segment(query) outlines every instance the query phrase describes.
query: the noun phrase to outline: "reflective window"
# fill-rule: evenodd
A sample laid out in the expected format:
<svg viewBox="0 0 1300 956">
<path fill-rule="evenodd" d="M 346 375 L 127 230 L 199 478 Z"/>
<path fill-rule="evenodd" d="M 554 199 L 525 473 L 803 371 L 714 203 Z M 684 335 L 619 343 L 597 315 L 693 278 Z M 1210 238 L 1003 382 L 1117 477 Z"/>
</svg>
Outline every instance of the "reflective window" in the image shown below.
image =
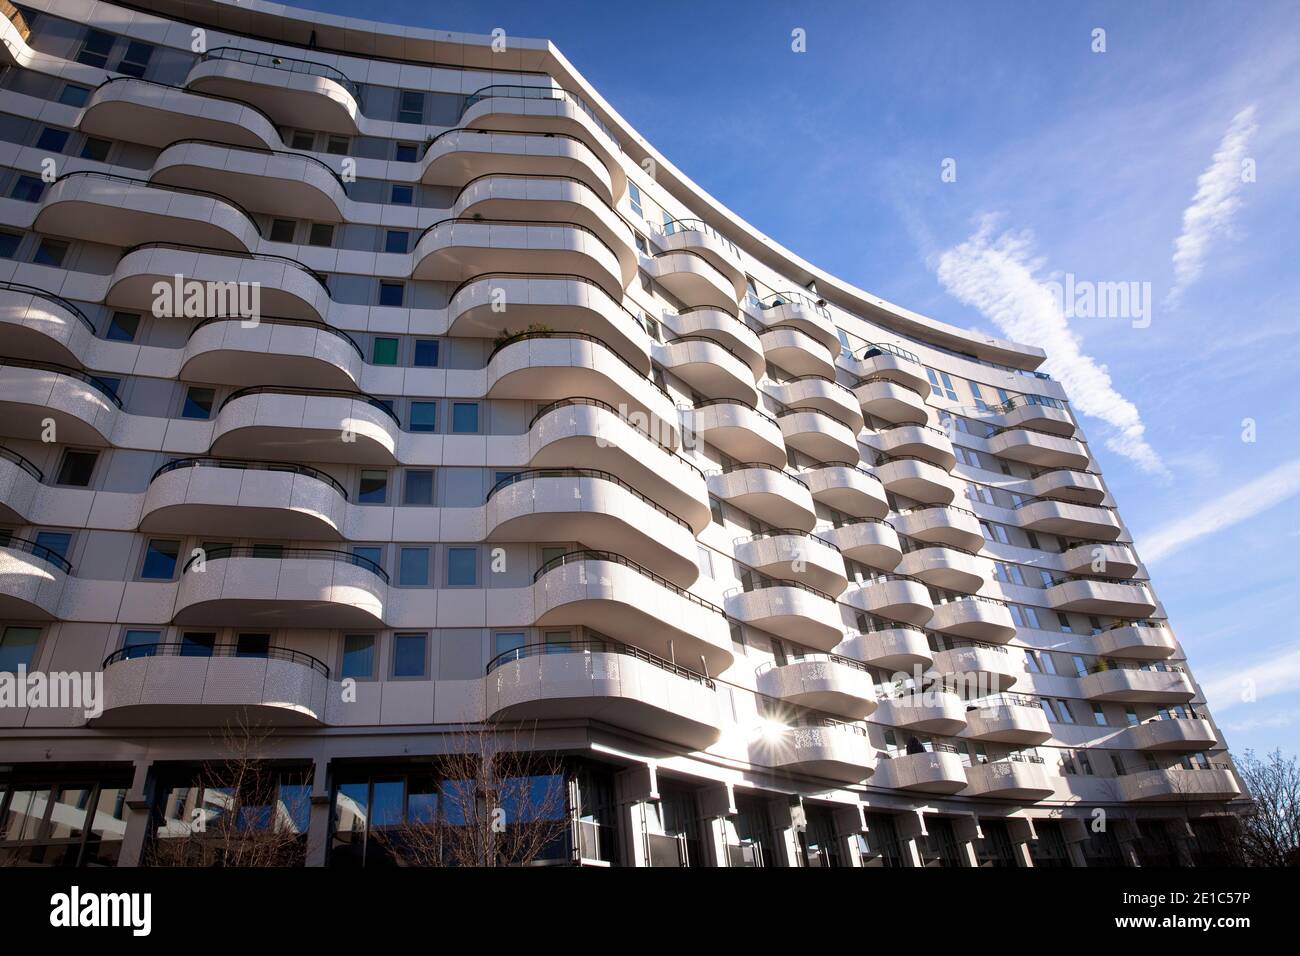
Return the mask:
<svg viewBox="0 0 1300 956">
<path fill-rule="evenodd" d="M 422 633 L 399 633 L 394 635 L 394 650 L 393 677 L 398 678 L 416 678 L 425 676 L 427 636 Z"/>
<path fill-rule="evenodd" d="M 152 538 L 147 544 L 144 562 L 139 577 L 146 579 L 171 580 L 175 573 L 179 551 L 179 542 Z"/>
<path fill-rule="evenodd" d="M 375 636 L 371 634 L 345 634 L 341 674 L 341 678 L 371 678 L 374 672 L 374 660 Z"/>
<path fill-rule="evenodd" d="M 0 636 L 0 672 L 14 673 L 20 666 L 30 669 L 39 639 L 41 631 L 39 627 L 7 626 Z"/>
</svg>

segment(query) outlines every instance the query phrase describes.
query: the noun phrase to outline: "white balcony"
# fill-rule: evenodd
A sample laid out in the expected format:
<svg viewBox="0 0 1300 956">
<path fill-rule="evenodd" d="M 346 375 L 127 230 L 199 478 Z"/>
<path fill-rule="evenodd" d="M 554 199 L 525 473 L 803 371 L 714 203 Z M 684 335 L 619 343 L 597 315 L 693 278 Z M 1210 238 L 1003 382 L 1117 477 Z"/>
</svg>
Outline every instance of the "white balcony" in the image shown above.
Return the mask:
<svg viewBox="0 0 1300 956">
<path fill-rule="evenodd" d="M 878 570 L 893 571 L 902 557 L 901 547 L 897 534 L 890 524 L 880 519 L 865 518 L 853 520 L 836 527 L 819 530 L 818 535 L 836 545 L 846 558 L 863 563 Z"/>
<path fill-rule="evenodd" d="M 1021 745 L 1038 745 L 1050 739 L 1052 734 L 1046 715 L 1037 699 L 1015 695 L 1002 695 L 979 703 L 975 708 L 966 711 L 967 728 L 964 737 L 983 742 Z"/>
<path fill-rule="evenodd" d="M 928 420 L 928 411 L 923 394 L 888 378 L 878 377 L 860 381 L 852 390 L 863 412 L 872 416 L 894 424 L 907 424 L 924 425 Z"/>
<path fill-rule="evenodd" d="M 1073 439 L 1022 428 L 1013 428 L 998 433 L 989 439 L 989 449 L 995 454 L 1006 459 L 1045 468 L 1067 468 L 1084 469 L 1091 463 L 1087 445 Z"/>
<path fill-rule="evenodd" d="M 876 765 L 876 757 L 863 728 L 826 721 L 824 725 L 777 728 L 774 724 L 764 728 L 750 747 L 751 761 L 764 765 L 849 783 L 861 782 L 870 777 Z"/>
<path fill-rule="evenodd" d="M 730 311 L 706 306 L 683 309 L 675 313 L 666 311 L 661 318 L 661 323 L 676 336 L 683 337 L 699 336 L 712 339 L 729 349 L 748 365 L 755 380 L 761 378 L 766 366 L 766 361 L 758 335 Z"/>
<path fill-rule="evenodd" d="M 47 421 L 52 420 L 60 443 L 72 445 L 110 446 L 121 411 L 121 400 L 109 384 L 74 367 L 0 357 L 0 434 L 32 441 L 41 441 L 47 433 Z"/>
<path fill-rule="evenodd" d="M 928 588 L 920 581 L 891 574 L 886 574 L 848 592 L 846 598 L 852 605 L 883 619 L 900 621 L 904 623 L 922 625 L 929 621 L 934 611 Z"/>
<path fill-rule="evenodd" d="M 1219 744 L 1211 722 L 1204 717 L 1188 718 L 1169 717 L 1149 720 L 1128 729 L 1126 743 L 1139 751 L 1168 752 L 1200 752 L 1213 748 Z"/>
<path fill-rule="evenodd" d="M 925 368 L 914 354 L 895 346 L 879 344 L 869 346 L 857 353 L 848 363 L 851 369 L 861 378 L 867 379 L 879 377 L 893 381 L 923 396 L 927 396 L 932 392 Z"/>
<path fill-rule="evenodd" d="M 785 465 L 787 460 L 785 444 L 781 429 L 775 420 L 751 406 L 731 400 L 715 400 L 702 403 L 684 412 L 684 427 L 688 435 L 692 433 L 732 458 L 742 462 L 768 464 L 779 468 Z"/>
<path fill-rule="evenodd" d="M 968 786 L 964 792 L 968 795 L 1029 802 L 1045 799 L 1054 793 L 1055 788 L 1041 758 L 1030 759 L 1019 755 L 1016 759 L 997 760 L 968 767 L 966 771 Z"/>
<path fill-rule="evenodd" d="M 357 86 L 338 70 L 323 63 L 235 48 L 216 48 L 206 52 L 190 70 L 185 82 L 188 88 L 250 103 L 263 111 L 276 122 L 285 125 L 348 135 L 358 134 L 359 96 Z"/>
<path fill-rule="evenodd" d="M 760 582 L 752 591 L 731 591 L 724 598 L 727 615 L 740 621 L 817 651 L 830 651 L 844 639 L 844 628 L 839 608 L 831 596 L 791 581 Z"/>
<path fill-rule="evenodd" d="M 1108 615 L 1130 618 L 1144 618 L 1156 610 L 1157 604 L 1148 586 L 1139 582 L 1118 582 L 1080 578 L 1062 581 L 1045 590 L 1048 605 L 1055 610 Z"/>
<path fill-rule="evenodd" d="M 881 519 L 889 512 L 889 506 L 881 480 L 859 465 L 841 462 L 824 464 L 802 471 L 801 476 L 810 489 L 814 500 L 852 517 Z"/>
<path fill-rule="evenodd" d="M 59 604 L 72 571 L 68 562 L 45 547 L 28 540 L 12 536 L 0 537 L 0 618 L 16 621 L 32 620 L 43 621 L 58 619 Z"/>
<path fill-rule="evenodd" d="M 773 526 L 808 531 L 814 527 L 816 519 L 812 495 L 804 481 L 774 466 L 761 463 L 735 465 L 724 472 L 711 473 L 707 478 L 709 492 L 719 498 Z"/>
<path fill-rule="evenodd" d="M 1086 574 L 1124 579 L 1131 579 L 1141 565 L 1130 545 L 1121 544 L 1089 543 L 1076 546 L 1062 553 L 1061 557 L 1062 567 L 1069 574 Z"/>
<path fill-rule="evenodd" d="M 877 707 L 874 685 L 870 675 L 863 667 L 850 660 L 832 655 L 815 655 L 779 664 L 769 664 L 760 668 L 757 675 L 757 688 L 760 693 L 776 699 L 856 720 L 869 716 Z"/>
<path fill-rule="evenodd" d="M 859 455 L 859 449 L 854 431 L 835 418 L 822 412 L 810 410 L 788 410 L 779 414 L 777 420 L 786 445 L 822 462 L 856 461 Z"/>
<path fill-rule="evenodd" d="M 1025 491 L 1033 496 L 1053 499 L 1081 504 L 1096 505 L 1100 504 L 1106 499 L 1106 490 L 1099 475 L 1075 469 L 1059 468 L 1042 472 L 1025 484 Z"/>
<path fill-rule="evenodd" d="M 947 471 L 928 461 L 917 458 L 897 458 L 880 462 L 874 470 L 887 491 L 929 505 L 948 505 L 956 498 L 956 491 L 952 479 Z"/>
<path fill-rule="evenodd" d="M 751 404 L 757 403 L 759 392 L 751 369 L 742 359 L 712 339 L 701 336 L 674 338 L 656 349 L 662 365 L 687 384 L 694 392 L 712 399 L 729 398 Z"/>
<path fill-rule="evenodd" d="M 1113 542 L 1122 532 L 1122 527 L 1115 512 L 1111 509 L 1045 499 L 1025 503 L 1015 511 L 1016 519 L 1022 528 L 1028 531 L 1052 533 L 1066 537 L 1085 538 Z"/>
<path fill-rule="evenodd" d="M 757 314 L 759 319 L 769 328 L 786 327 L 798 329 L 819 343 L 833 355 L 837 354 L 841 347 L 833 321 L 824 304 L 820 304 L 802 293 L 794 291 L 779 293 L 764 300 Z"/>
<path fill-rule="evenodd" d="M 43 487 L 44 475 L 41 469 L 23 455 L 4 445 L 0 445 L 0 523 L 15 525 L 29 524 Z"/>
<path fill-rule="evenodd" d="M 66 298 L 36 287 L 4 280 L 0 282 L 0 325 L 4 338 L 5 354 L 16 358 L 72 366 L 83 365 L 96 341 L 95 327 L 79 306 Z"/>
<path fill-rule="evenodd" d="M 954 794 L 965 789 L 967 785 L 966 768 L 957 753 L 943 751 L 935 752 L 926 751 L 912 754 L 898 752 L 879 762 L 873 784 L 884 788 L 910 792 L 941 794 Z"/>
<path fill-rule="evenodd" d="M 652 230 L 653 242 L 662 250 L 670 252 L 680 251 L 693 253 L 705 259 L 731 282 L 737 303 L 746 292 L 746 278 L 744 263 L 736 246 L 719 232 L 699 219 L 674 220 Z"/>
<path fill-rule="evenodd" d="M 339 462 L 353 464 L 395 464 L 401 429 L 396 417 L 374 399 L 361 393 L 268 386 L 233 391 L 221 404 L 216 414 L 211 451 L 217 457 L 263 460 Z"/>
<path fill-rule="evenodd" d="M 89 135 L 108 137 L 161 149 L 181 139 L 206 139 L 242 146 L 273 148 L 283 145 L 275 122 L 258 108 L 247 103 L 213 97 L 197 92 L 125 76 L 109 78 L 95 88 L 82 112 L 80 131 Z"/>
<path fill-rule="evenodd" d="M 229 385 L 239 387 L 274 382 L 291 386 L 354 389 L 359 388 L 365 363 L 359 346 L 348 334 L 327 324 L 312 321 L 267 319 L 254 323 L 233 318 L 203 320 L 192 330 L 182 354 L 180 376 L 182 380 Z"/>
<path fill-rule="evenodd" d="M 655 279 L 677 300 L 687 307 L 709 307 L 729 310 L 736 308 L 739 297 L 731 281 L 706 258 L 689 251 L 671 251 L 657 254 L 652 259 L 643 259 L 643 266 L 648 274 Z"/>
<path fill-rule="evenodd" d="M 978 518 L 974 513 L 960 507 L 936 505 L 908 509 L 890 520 L 899 533 L 918 541 L 951 546 L 976 553 L 982 548 L 984 541 Z"/>
<path fill-rule="evenodd" d="M 874 435 L 874 442 L 881 452 L 889 457 L 915 457 L 934 464 L 946 472 L 951 470 L 956 460 L 951 441 L 944 432 L 924 425 L 898 425 L 878 432 Z"/>
<path fill-rule="evenodd" d="M 1092 640 L 1098 654 L 1104 656 L 1115 656 L 1139 660 L 1164 660 L 1177 652 L 1177 641 L 1171 629 L 1165 625 L 1144 621 L 1139 621 L 1108 628 L 1093 636 Z"/>
<path fill-rule="evenodd" d="M 1117 701 L 1139 703 L 1188 703 L 1195 697 L 1195 687 L 1187 674 L 1180 669 L 1143 669 L 1115 667 L 1086 674 L 1080 680 L 1080 690 L 1083 697 L 1093 701 Z"/>
<path fill-rule="evenodd" d="M 834 353 L 829 348 L 797 328 L 790 326 L 781 326 L 769 329 L 760 334 L 760 342 L 767 359 L 779 368 L 794 376 L 815 375 L 830 378 L 835 376 Z"/>
<path fill-rule="evenodd" d="M 1242 792 L 1232 771 L 1225 768 L 1189 769 L 1177 768 L 1153 770 L 1116 777 L 1122 799 L 1127 802 L 1224 802 L 1240 797 Z"/>
<path fill-rule="evenodd" d="M 843 556 L 834 543 L 821 537 L 792 529 L 779 529 L 737 539 L 734 543 L 734 552 L 736 560 L 766 576 L 799 581 L 830 594 L 839 594 L 848 583 Z"/>
<path fill-rule="evenodd" d="M 898 573 L 914 577 L 929 585 L 959 592 L 972 594 L 980 590 L 993 574 L 993 565 L 990 559 L 946 545 L 935 544 L 923 547 L 904 553 L 897 567 Z"/>
<path fill-rule="evenodd" d="M 821 412 L 837 420 L 855 433 L 863 427 L 863 417 L 852 393 L 835 381 L 818 376 L 805 376 L 770 385 L 768 391 L 782 404 L 791 409 L 810 409 Z"/>
<path fill-rule="evenodd" d="M 901 696 L 881 699 L 876 719 L 880 722 L 898 729 L 943 735 L 954 735 L 966 728 L 966 710 L 964 701 L 954 693 L 933 688 L 919 693 L 905 692 Z"/>
<path fill-rule="evenodd" d="M 572 136 L 522 130 L 499 131 L 455 127 L 444 131 L 427 143 L 424 155 L 411 174 L 426 184 L 461 187 L 484 175 L 495 174 L 562 176 L 579 180 L 595 191 L 606 202 L 612 202 L 615 195 L 614 181 L 624 182 L 621 167 L 615 172 L 582 140 Z"/>
<path fill-rule="evenodd" d="M 1008 428 L 1028 428 L 1065 437 L 1072 436 L 1076 430 L 1075 423 L 1068 410 L 1058 400 L 1037 398 L 1032 400 L 1020 397 L 1011 400 L 1009 409 L 1004 406 L 1000 416 L 1001 426 Z"/>
<path fill-rule="evenodd" d="M 942 675 L 954 675 L 963 684 L 973 680 L 984 695 L 1003 692 L 1013 686 L 1025 672 L 1019 654 L 1013 655 L 1001 647 L 966 646 L 935 652 L 932 669 Z"/>
<path fill-rule="evenodd" d="M 849 636 L 836 648 L 837 653 L 890 672 L 910 672 L 914 666 L 928 667 L 932 661 L 932 653 L 925 632 L 918 627 L 898 623 L 881 629 Z"/>
<path fill-rule="evenodd" d="M 1006 643 L 1015 636 L 1016 628 L 1008 606 L 1004 602 L 976 595 L 969 595 L 937 604 L 929 624 L 932 629 L 951 635 L 996 643 Z"/>
</svg>

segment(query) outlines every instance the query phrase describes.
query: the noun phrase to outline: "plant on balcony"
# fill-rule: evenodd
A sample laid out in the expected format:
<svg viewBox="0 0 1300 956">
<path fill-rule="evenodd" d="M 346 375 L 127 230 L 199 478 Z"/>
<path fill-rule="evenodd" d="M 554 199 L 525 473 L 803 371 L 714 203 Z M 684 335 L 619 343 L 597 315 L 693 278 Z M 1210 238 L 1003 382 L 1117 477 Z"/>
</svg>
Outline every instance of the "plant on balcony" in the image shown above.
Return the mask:
<svg viewBox="0 0 1300 956">
<path fill-rule="evenodd" d="M 548 334 L 555 331 L 552 327 L 536 323 L 532 323 L 519 332 L 511 332 L 507 327 L 493 339 L 494 348 L 498 348 L 512 341 L 523 338 L 530 334 Z"/>
</svg>

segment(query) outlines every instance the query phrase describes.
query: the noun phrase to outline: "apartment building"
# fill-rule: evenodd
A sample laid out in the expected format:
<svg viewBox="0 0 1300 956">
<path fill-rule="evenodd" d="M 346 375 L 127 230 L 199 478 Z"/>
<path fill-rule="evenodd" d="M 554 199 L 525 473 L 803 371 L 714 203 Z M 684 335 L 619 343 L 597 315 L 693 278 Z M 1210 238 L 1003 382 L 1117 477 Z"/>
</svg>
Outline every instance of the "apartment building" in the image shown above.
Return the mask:
<svg viewBox="0 0 1300 956">
<path fill-rule="evenodd" d="M 392 863 L 379 832 L 435 808 L 449 783 L 443 761 L 475 733 L 514 733 L 560 768 L 535 785 L 560 791 L 568 827 L 548 862 L 656 866 L 1091 866 L 1220 863 L 1246 795 L 1069 400 L 1036 348 L 952 328 L 852 287 L 759 234 L 652 149 L 548 42 L 381 25 L 245 0 L 38 0 L 4 7 L 0 141 L 0 692 L 0 863 L 132 866 L 225 806 L 200 769 L 223 756 L 232 726 L 261 728 L 279 787 L 273 816 L 300 834 L 306 866 Z"/>
</svg>

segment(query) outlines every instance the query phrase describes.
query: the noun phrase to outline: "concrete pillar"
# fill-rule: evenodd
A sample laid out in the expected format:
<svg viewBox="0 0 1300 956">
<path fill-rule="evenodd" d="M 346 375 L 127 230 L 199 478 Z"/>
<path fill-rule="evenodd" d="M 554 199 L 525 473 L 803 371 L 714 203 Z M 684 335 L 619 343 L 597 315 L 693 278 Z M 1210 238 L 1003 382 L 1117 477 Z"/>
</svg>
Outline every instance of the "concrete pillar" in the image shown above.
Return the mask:
<svg viewBox="0 0 1300 956">
<path fill-rule="evenodd" d="M 806 819 L 801 801 L 793 805 L 786 799 L 774 800 L 771 816 L 778 853 L 783 853 L 784 858 L 779 865 L 795 868 L 804 866 L 805 862 L 799 841 L 799 834 L 806 830 Z"/>
<path fill-rule="evenodd" d="M 1196 841 L 1195 834 L 1187 819 L 1180 818 L 1171 820 L 1166 824 L 1175 847 L 1179 866 L 1186 867 L 1192 867 L 1196 866 L 1193 850 Z"/>
<path fill-rule="evenodd" d="M 310 813 L 305 865 L 311 867 L 322 867 L 326 865 L 331 837 L 330 829 L 331 819 L 331 782 L 328 775 L 328 759 L 322 756 L 314 759 L 312 777 L 312 788 L 310 796 Z"/>
<path fill-rule="evenodd" d="M 975 847 L 975 841 L 983 839 L 983 835 L 979 825 L 978 818 L 971 814 L 956 818 L 953 822 L 954 833 L 958 842 L 958 848 L 961 865 L 967 867 L 978 867 L 978 857 Z"/>
<path fill-rule="evenodd" d="M 127 818 L 123 842 L 117 863 L 118 867 L 135 867 L 140 865 L 143 851 L 148 835 L 154 792 L 154 783 L 151 772 L 152 761 L 143 756 L 133 764 L 133 778 L 125 800 Z"/>
<path fill-rule="evenodd" d="M 896 831 L 899 837 L 902 856 L 905 867 L 920 868 L 924 865 L 918 841 L 928 835 L 923 814 L 918 811 L 906 811 L 895 818 Z"/>
<path fill-rule="evenodd" d="M 863 860 L 859 838 L 866 830 L 862 804 L 855 805 L 833 808 L 832 815 L 836 832 L 836 838 L 841 842 L 849 867 L 863 867 Z"/>
<path fill-rule="evenodd" d="M 1034 863 L 1030 848 L 1030 841 L 1037 841 L 1037 836 L 1031 818 L 1017 817 L 1011 817 L 1006 820 L 1017 866 L 1033 868 Z"/>
<path fill-rule="evenodd" d="M 1087 868 L 1087 859 L 1083 849 L 1083 844 L 1089 837 L 1089 829 L 1083 820 L 1076 818 L 1066 818 L 1061 821 L 1063 834 L 1066 844 L 1067 852 L 1072 866 Z"/>
<path fill-rule="evenodd" d="M 706 843 L 709 847 L 714 867 L 728 866 L 726 818 L 738 814 L 735 803 L 733 786 L 729 783 L 719 783 L 705 787 L 701 792 L 698 799 L 701 815 L 701 821 Z"/>
<path fill-rule="evenodd" d="M 1141 863 L 1134 844 L 1140 837 L 1135 822 L 1125 819 L 1112 819 L 1110 825 L 1118 843 L 1121 855 L 1125 866 L 1134 867 L 1140 867 Z"/>
<path fill-rule="evenodd" d="M 620 807 L 619 817 L 623 864 L 627 866 L 644 867 L 650 865 L 644 836 L 646 829 L 646 802 L 659 800 L 656 767 L 648 762 L 619 773 L 615 779 L 617 796 Z"/>
</svg>

